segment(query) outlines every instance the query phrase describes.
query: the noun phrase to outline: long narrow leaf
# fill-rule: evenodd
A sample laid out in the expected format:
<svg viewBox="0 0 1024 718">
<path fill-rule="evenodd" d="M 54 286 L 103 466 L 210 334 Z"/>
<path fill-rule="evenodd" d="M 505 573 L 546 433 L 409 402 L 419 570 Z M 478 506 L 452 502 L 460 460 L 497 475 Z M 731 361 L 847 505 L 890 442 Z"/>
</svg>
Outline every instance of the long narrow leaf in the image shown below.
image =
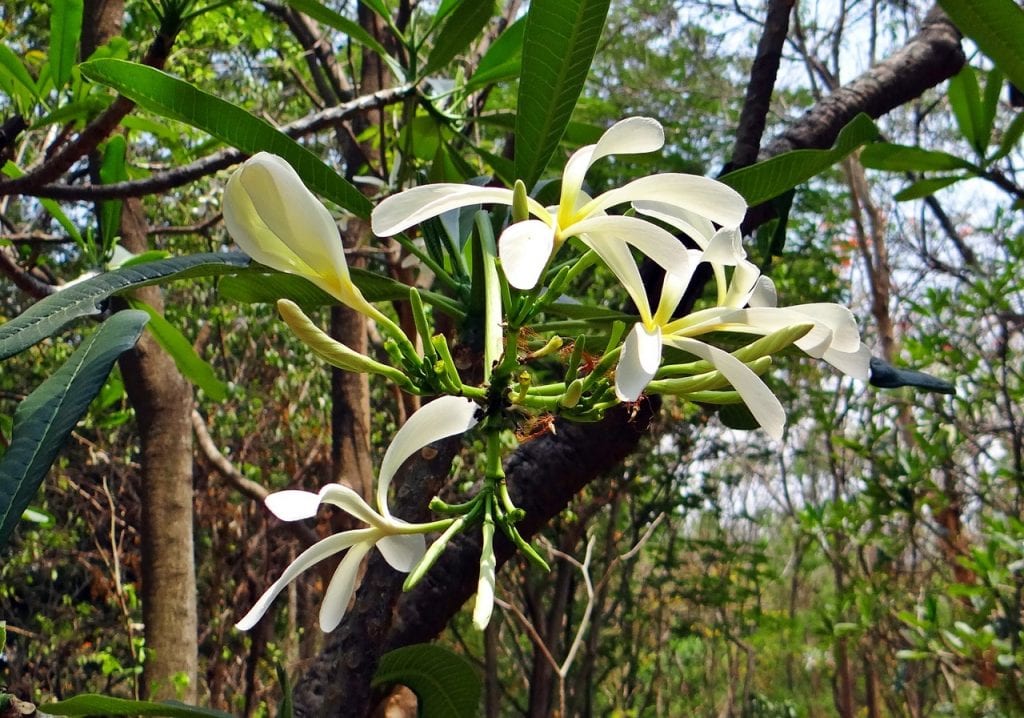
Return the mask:
<svg viewBox="0 0 1024 718">
<path fill-rule="evenodd" d="M 60 91 L 71 77 L 71 71 L 77 56 L 83 18 L 83 0 L 51 0 L 50 31 L 50 48 L 49 55 L 52 79 L 56 90 Z"/>
<path fill-rule="evenodd" d="M 135 344 L 148 318 L 144 312 L 126 311 L 115 314 L 86 339 L 63 366 L 19 404 L 14 416 L 13 437 L 10 445 L 0 461 L 0 546 L 6 542 L 25 509 L 35 495 L 48 470 L 73 429 L 103 385 L 117 357 Z"/>
<path fill-rule="evenodd" d="M 465 50 L 480 33 L 487 24 L 494 12 L 494 0 L 463 0 L 438 33 L 422 74 L 428 75 L 445 66 L 461 52 Z"/>
<path fill-rule="evenodd" d="M 946 12 L 960 31 L 973 40 L 978 46 L 1006 75 L 1008 79 L 1018 87 L 1024 88 L 1024 47 L 1021 42 L 1024 37 L 1024 12 L 1014 0 L 939 0 L 939 4 Z"/>
<path fill-rule="evenodd" d="M 515 173 L 529 188 L 539 179 L 558 144 L 578 99 L 595 53 L 609 7 L 609 0 L 532 0 L 528 14 L 523 45 L 522 70 L 518 98 L 515 140 Z"/>
<path fill-rule="evenodd" d="M 98 314 L 100 310 L 98 304 L 111 296 L 133 288 L 179 279 L 228 273 L 248 266 L 251 258 L 241 253 L 220 254 L 203 254 L 175 258 L 121 268 L 95 277 L 66 288 L 36 303 L 20 315 L 0 326 L 0 360 L 16 354 L 53 335 L 78 318 Z"/>
<path fill-rule="evenodd" d="M 825 170 L 848 155 L 858 147 L 879 137 L 878 129 L 866 114 L 859 114 L 841 130 L 833 147 L 827 150 L 795 150 L 725 175 L 719 179 L 742 194 L 749 204 L 753 206 L 773 198 L 793 188 Z"/>
<path fill-rule="evenodd" d="M 130 304 L 133 309 L 144 311 L 149 317 L 148 329 L 156 341 L 174 361 L 176 366 L 183 376 L 206 393 L 209 398 L 215 401 L 223 401 L 227 395 L 227 386 L 217 376 L 212 366 L 198 355 L 192 345 L 179 330 L 152 307 L 143 302 L 131 299 Z"/>
<path fill-rule="evenodd" d="M 466 90 L 476 90 L 486 85 L 518 78 L 522 64 L 522 52 L 526 20 L 524 16 L 506 28 L 488 49 L 478 64 L 475 72 L 466 84 Z"/>
<path fill-rule="evenodd" d="M 279 155 L 289 162 L 310 189 L 362 218 L 368 218 L 372 204 L 357 188 L 335 172 L 316 155 L 262 119 L 254 116 L 238 106 L 209 94 L 182 80 L 150 67 L 115 59 L 101 59 L 84 63 L 81 67 L 83 74 L 93 80 L 109 86 L 152 112 L 187 123 L 247 153 L 266 151 Z"/>
<path fill-rule="evenodd" d="M 359 43 L 377 53 L 389 66 L 396 76 L 400 77 L 404 76 L 404 71 L 389 54 L 382 44 L 371 35 L 357 22 L 325 6 L 316 0 L 287 0 L 287 4 L 317 21 L 342 32 L 352 41 Z"/>
</svg>

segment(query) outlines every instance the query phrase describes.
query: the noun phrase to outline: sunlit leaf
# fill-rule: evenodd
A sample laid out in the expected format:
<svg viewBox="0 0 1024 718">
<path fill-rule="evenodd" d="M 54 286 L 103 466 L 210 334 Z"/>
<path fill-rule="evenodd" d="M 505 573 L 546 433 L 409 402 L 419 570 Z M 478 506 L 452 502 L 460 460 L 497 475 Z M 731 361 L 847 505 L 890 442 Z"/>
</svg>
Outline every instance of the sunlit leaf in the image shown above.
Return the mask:
<svg viewBox="0 0 1024 718">
<path fill-rule="evenodd" d="M 556 148 L 576 104 L 597 48 L 609 6 L 609 0 L 532 0 L 528 13 L 522 50 L 522 68 L 517 105 L 515 140 L 515 174 L 530 187 L 538 180 Z"/>
</svg>

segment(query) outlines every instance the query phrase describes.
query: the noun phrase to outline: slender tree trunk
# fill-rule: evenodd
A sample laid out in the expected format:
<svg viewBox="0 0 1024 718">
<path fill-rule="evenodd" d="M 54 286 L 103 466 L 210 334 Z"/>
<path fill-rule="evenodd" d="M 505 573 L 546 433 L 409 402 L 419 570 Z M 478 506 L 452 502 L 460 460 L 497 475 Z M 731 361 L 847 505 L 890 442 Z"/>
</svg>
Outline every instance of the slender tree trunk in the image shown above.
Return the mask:
<svg viewBox="0 0 1024 718">
<path fill-rule="evenodd" d="M 142 520 L 143 616 L 145 624 L 146 658 L 144 665 L 142 694 L 156 699 L 175 698 L 189 702 L 196 701 L 198 660 L 196 590 L 193 538 L 192 432 L 190 418 L 193 401 L 191 385 L 179 373 L 172 358 L 146 332 L 133 350 L 121 356 L 120 365 L 128 396 L 135 411 L 140 440 Z M 127 199 L 122 216 L 122 244 L 135 253 L 147 249 L 145 216 L 140 201 Z M 162 293 L 156 286 L 136 290 L 135 297 L 161 312 L 163 308 Z"/>
</svg>

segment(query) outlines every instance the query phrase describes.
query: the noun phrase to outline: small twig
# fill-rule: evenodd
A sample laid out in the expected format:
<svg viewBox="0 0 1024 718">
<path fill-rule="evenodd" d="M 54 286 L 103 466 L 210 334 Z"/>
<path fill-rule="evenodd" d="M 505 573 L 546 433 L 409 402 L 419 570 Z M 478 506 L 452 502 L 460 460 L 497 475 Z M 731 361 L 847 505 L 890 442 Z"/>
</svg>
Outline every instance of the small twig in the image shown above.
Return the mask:
<svg viewBox="0 0 1024 718">
<path fill-rule="evenodd" d="M 197 444 L 205 457 L 221 475 L 225 477 L 238 491 L 262 504 L 270 492 L 260 484 L 244 476 L 219 450 L 210 434 L 205 421 L 198 411 L 193 410 L 191 414 L 191 421 Z M 288 522 L 287 526 L 307 547 L 317 542 L 319 538 L 313 530 L 300 522 Z"/>
<path fill-rule="evenodd" d="M 144 179 L 98 185 L 77 186 L 66 184 L 51 184 L 19 188 L 22 194 L 64 200 L 95 200 L 137 197 L 164 192 L 231 166 L 245 160 L 247 154 L 235 149 L 224 149 L 188 164 Z M 328 108 L 281 127 L 280 131 L 292 138 L 302 137 L 314 133 L 361 111 L 383 107 L 400 101 L 415 91 L 415 85 L 407 84 L 360 97 L 344 104 Z M 0 193 L 6 193 L 7 187 L 0 182 Z"/>
</svg>

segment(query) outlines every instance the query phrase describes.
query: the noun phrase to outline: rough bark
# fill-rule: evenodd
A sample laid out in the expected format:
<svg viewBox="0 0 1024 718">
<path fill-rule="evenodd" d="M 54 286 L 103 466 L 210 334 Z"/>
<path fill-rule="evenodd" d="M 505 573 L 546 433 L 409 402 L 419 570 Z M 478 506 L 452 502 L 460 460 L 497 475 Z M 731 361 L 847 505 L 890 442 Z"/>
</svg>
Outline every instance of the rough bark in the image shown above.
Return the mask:
<svg viewBox="0 0 1024 718">
<path fill-rule="evenodd" d="M 193 400 L 191 385 L 182 377 L 170 356 L 146 332 L 133 350 L 121 355 L 120 364 L 128 397 L 135 411 L 140 443 L 140 482 L 143 585 L 142 592 L 146 647 L 142 693 L 156 699 L 175 698 L 189 702 L 196 702 L 198 665 L 196 589 L 193 538 L 193 478 L 191 413 Z M 145 216 L 139 200 L 128 200 L 122 215 L 122 244 L 131 251 L 138 252 L 147 249 Z M 163 305 L 162 291 L 155 286 L 136 290 L 135 297 L 162 312 Z M 183 694 L 177 691 L 173 678 L 181 674 L 189 680 Z"/>
</svg>

